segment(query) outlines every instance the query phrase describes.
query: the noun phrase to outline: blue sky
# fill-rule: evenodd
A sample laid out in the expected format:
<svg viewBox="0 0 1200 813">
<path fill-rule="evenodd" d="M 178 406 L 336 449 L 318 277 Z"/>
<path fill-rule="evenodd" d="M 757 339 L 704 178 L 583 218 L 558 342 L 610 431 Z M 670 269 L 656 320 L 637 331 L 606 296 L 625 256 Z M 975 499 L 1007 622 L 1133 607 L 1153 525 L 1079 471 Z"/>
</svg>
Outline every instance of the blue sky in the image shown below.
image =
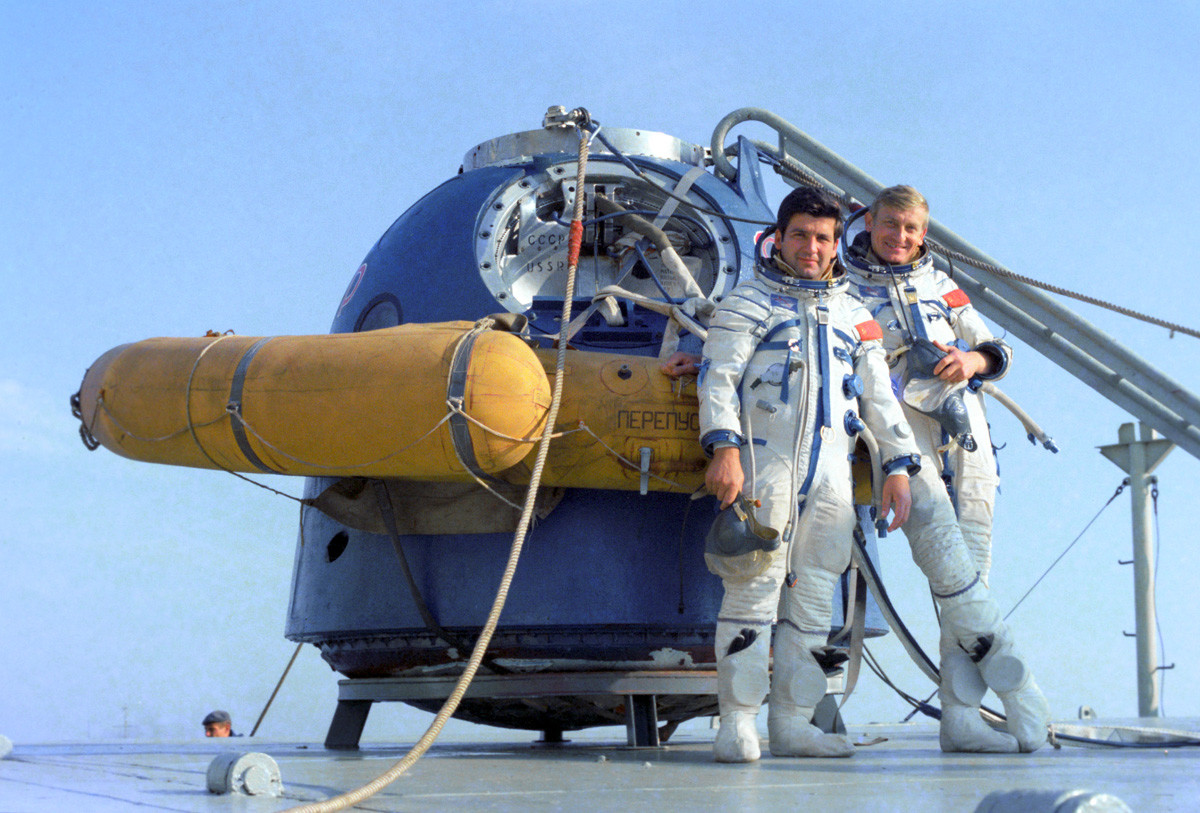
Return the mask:
<svg viewBox="0 0 1200 813">
<path fill-rule="evenodd" d="M 722 116 L 742 106 L 764 107 L 784 117 L 881 181 L 919 186 L 941 222 L 1018 272 L 1196 328 L 1197 285 L 1191 260 L 1199 237 L 1200 13 L 1191 3 L 1116 4 L 775 3 L 746 7 L 725 3 L 462 3 L 0 2 L 0 256 L 4 341 L 0 349 L 0 686 L 0 733 L 18 742 L 109 736 L 193 737 L 206 710 L 226 706 L 248 732 L 294 647 L 282 637 L 296 533 L 295 504 L 222 473 L 146 466 L 82 447 L 66 403 L 91 361 L 114 345 L 158 335 L 195 336 L 211 329 L 254 335 L 324 333 L 351 273 L 386 227 L 423 193 L 455 173 L 466 151 L 488 138 L 537 127 L 548 105 L 586 106 L 602 124 L 658 130 L 704 145 Z M 1094 449 L 1112 441 L 1128 416 L 1017 342 L 1016 364 L 1003 385 L 1060 443 L 1059 456 L 1028 445 L 1014 419 L 992 409 L 1002 469 L 993 586 L 1003 608 L 1013 604 L 1104 504 L 1124 476 Z M 1085 704 L 1108 716 L 1136 715 L 1132 585 L 1128 499 L 1122 494 L 1011 619 L 1059 718 Z M 1200 660 L 1193 584 L 1200 562 L 1188 509 L 1198 462 L 1177 449 L 1160 468 L 1158 608 L 1168 664 L 1164 708 L 1172 716 L 1200 716 Z M 336 676 L 306 647 L 262 730 L 267 736 L 322 738 L 336 697 Z M 1067 304 L 1193 391 L 1200 391 L 1200 343 L 1087 306 Z M 932 616 L 924 587 L 899 537 L 883 544 L 884 567 L 908 617 L 932 646 Z M 866 675 L 846 710 L 849 723 L 899 719 L 907 708 Z M 367 735 L 407 737 L 429 715 L 386 708 L 371 719 Z M 872 646 L 910 693 L 930 692 L 892 641 Z M 298 495 L 301 483 L 276 478 L 271 485 Z"/>
</svg>

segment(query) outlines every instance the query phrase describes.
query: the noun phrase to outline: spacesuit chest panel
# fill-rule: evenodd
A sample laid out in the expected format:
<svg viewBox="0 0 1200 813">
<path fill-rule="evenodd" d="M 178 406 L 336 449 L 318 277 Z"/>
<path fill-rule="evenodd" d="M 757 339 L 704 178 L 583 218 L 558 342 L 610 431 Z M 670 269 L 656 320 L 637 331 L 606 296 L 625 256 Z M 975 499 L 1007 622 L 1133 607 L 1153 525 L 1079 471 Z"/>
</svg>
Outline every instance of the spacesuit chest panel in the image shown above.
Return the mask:
<svg viewBox="0 0 1200 813">
<path fill-rule="evenodd" d="M 817 345 L 813 324 L 813 313 L 795 298 L 780 294 L 771 294 L 771 313 L 765 323 L 765 330 L 747 365 L 743 380 L 743 401 L 769 413 L 774 419 L 802 412 L 813 386 L 810 379 L 817 365 L 817 359 L 813 355 Z M 767 404 L 771 406 L 770 410 L 764 409 Z"/>
<path fill-rule="evenodd" d="M 853 374 L 854 355 L 857 345 L 840 297 L 797 300 L 776 294 L 772 296 L 772 309 L 759 342 L 747 366 L 743 382 L 742 398 L 747 434 L 755 445 L 765 446 L 785 459 L 790 459 L 800 479 L 796 484 L 801 495 L 806 492 L 822 449 L 843 433 L 838 431 L 847 400 L 840 383 Z"/>
<path fill-rule="evenodd" d="M 889 353 L 902 346 L 910 346 L 913 337 L 926 338 L 946 344 L 954 343 L 956 336 L 954 326 L 955 314 L 938 292 L 930 275 L 921 275 L 915 279 L 901 276 L 891 285 L 859 283 L 856 287 L 858 297 L 883 329 L 883 342 Z"/>
</svg>

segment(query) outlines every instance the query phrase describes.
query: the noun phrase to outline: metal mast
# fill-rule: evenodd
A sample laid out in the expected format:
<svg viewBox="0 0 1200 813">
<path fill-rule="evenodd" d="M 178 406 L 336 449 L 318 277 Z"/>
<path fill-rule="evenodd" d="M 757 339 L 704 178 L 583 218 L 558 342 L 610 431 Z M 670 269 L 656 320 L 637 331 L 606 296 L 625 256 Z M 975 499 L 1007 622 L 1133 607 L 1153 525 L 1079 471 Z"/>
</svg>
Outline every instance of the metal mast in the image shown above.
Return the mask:
<svg viewBox="0 0 1200 813">
<path fill-rule="evenodd" d="M 1131 501 L 1136 628 L 1138 701 L 1140 717 L 1160 717 L 1157 673 L 1160 667 L 1157 660 L 1158 644 L 1155 593 L 1155 560 L 1152 509 L 1150 495 L 1158 479 L 1151 474 L 1174 447 L 1170 441 L 1162 438 L 1145 422 L 1140 425 L 1140 439 L 1135 438 L 1135 425 L 1127 422 L 1119 428 L 1119 443 L 1100 447 L 1101 453 L 1129 475 L 1126 481 L 1130 487 Z"/>
</svg>

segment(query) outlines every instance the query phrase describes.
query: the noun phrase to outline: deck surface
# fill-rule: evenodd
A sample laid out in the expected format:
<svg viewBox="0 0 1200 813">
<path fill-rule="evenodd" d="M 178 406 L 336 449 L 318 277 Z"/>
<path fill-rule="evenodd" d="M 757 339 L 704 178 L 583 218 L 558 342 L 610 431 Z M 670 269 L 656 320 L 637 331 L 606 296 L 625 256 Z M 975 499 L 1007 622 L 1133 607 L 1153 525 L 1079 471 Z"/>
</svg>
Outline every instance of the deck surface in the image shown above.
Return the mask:
<svg viewBox="0 0 1200 813">
<path fill-rule="evenodd" d="M 630 749 L 620 739 L 575 733 L 564 746 L 537 746 L 522 732 L 498 732 L 498 740 L 485 743 L 438 743 L 408 774 L 356 809 L 375 811 L 549 811 L 708 810 L 771 811 L 815 807 L 867 811 L 974 811 L 991 791 L 1023 791 L 1054 795 L 1078 789 L 1112 794 L 1136 811 L 1180 811 L 1200 809 L 1200 747 L 1110 748 L 1066 744 L 1027 755 L 947 755 L 939 751 L 936 724 L 924 722 L 901 725 L 855 726 L 850 732 L 855 741 L 885 740 L 858 748 L 853 759 L 764 759 L 752 765 L 717 765 L 711 759 L 711 732 L 698 726 L 660 749 Z M 358 787 L 382 773 L 407 752 L 407 746 L 366 745 L 357 752 L 326 751 L 321 745 L 239 739 L 170 743 L 128 742 L 17 746 L 0 764 L 0 811 L 276 811 Z M 230 743 L 239 751 L 267 753 L 278 763 L 285 789 L 283 798 L 212 795 L 205 789 L 208 764 Z M 1196 732 L 1198 721 L 1156 721 L 1155 725 Z"/>
</svg>

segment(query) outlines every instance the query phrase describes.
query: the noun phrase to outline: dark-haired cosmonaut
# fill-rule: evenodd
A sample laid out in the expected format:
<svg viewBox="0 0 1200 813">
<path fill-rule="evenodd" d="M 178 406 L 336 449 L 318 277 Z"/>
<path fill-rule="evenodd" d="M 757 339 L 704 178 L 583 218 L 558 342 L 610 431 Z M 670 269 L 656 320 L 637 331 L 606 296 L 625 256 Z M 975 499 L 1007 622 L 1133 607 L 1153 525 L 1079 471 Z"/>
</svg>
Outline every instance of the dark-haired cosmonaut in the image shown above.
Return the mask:
<svg viewBox="0 0 1200 813">
<path fill-rule="evenodd" d="M 1012 674 L 993 687 L 1004 702 L 1012 737 L 990 730 L 977 714 L 985 690 L 975 661 L 991 663 L 970 640 L 970 630 L 954 627 L 959 614 L 945 611 L 945 599 L 977 588 L 963 583 L 959 552 L 946 542 L 957 527 L 972 559 L 965 567 L 986 588 L 990 566 L 992 516 L 998 477 L 982 396 L 970 383 L 1002 377 L 1007 372 L 1012 351 L 992 334 L 961 289 L 936 267 L 924 242 L 930 213 L 925 198 L 911 186 L 893 186 L 880 192 L 870 209 L 850 220 L 863 216 L 866 229 L 842 241 L 842 261 L 850 280 L 850 290 L 881 325 L 895 389 L 916 439 L 924 466 L 911 482 L 913 509 L 903 527 L 914 556 L 943 607 L 940 652 L 941 747 L 947 751 L 1031 752 L 1045 742 L 1049 709 L 1024 662 L 1008 653 Z M 997 618 L 995 639 L 986 645 L 993 650 L 1011 650 L 1011 633 Z"/>
<path fill-rule="evenodd" d="M 835 264 L 841 222 L 841 206 L 827 195 L 804 187 L 790 194 L 779 207 L 774 257 L 757 266 L 755 276 L 726 295 L 711 319 L 698 374 L 702 446 L 713 457 L 706 472 L 706 487 L 726 507 L 741 494 L 761 502 L 757 522 L 778 531 L 783 542 L 772 550 L 755 550 L 734 557 L 706 556 L 711 570 L 723 578 L 724 594 L 715 632 L 720 728 L 714 743 L 715 758 L 723 762 L 751 762 L 761 755 L 755 718 L 769 692 L 768 724 L 771 753 L 776 756 L 851 756 L 854 746 L 843 736 L 825 733 L 810 723 L 816 706 L 827 691 L 827 677 L 812 652 L 827 645 L 835 582 L 849 564 L 852 533 L 856 523 L 850 457 L 864 422 L 876 440 L 886 478 L 882 494 L 883 515 L 894 509 L 893 529 L 906 519 L 909 505 L 908 475 L 919 466 L 914 440 L 891 389 L 880 327 L 847 291 L 847 280 Z M 777 618 L 771 671 L 771 629 Z"/>
</svg>

